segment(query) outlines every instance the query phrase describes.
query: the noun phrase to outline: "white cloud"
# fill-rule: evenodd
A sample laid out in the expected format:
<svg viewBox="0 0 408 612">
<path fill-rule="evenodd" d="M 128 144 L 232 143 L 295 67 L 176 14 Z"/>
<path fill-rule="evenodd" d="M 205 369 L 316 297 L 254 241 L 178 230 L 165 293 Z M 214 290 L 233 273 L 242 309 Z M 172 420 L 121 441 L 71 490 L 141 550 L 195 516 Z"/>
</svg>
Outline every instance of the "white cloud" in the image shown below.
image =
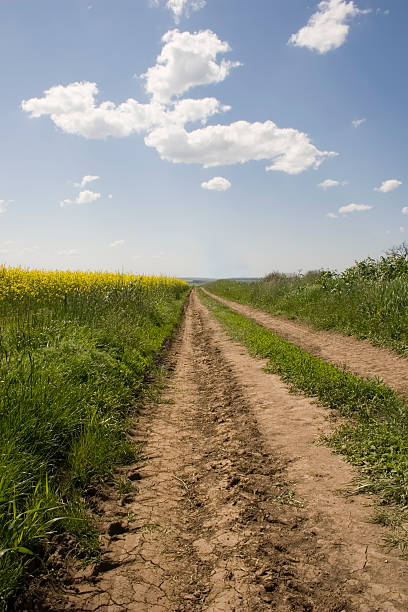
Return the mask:
<svg viewBox="0 0 408 612">
<path fill-rule="evenodd" d="M 224 191 L 228 190 L 231 186 L 231 182 L 223 177 L 218 176 L 213 178 L 206 182 L 201 183 L 202 188 L 207 190 Z"/>
<path fill-rule="evenodd" d="M 96 180 L 100 179 L 100 177 L 98 176 L 89 175 L 85 175 L 79 183 L 74 183 L 74 186 L 82 188 L 83 187 L 87 184 Z"/>
<path fill-rule="evenodd" d="M 116 240 L 109 244 L 108 246 L 111 248 L 119 247 L 124 245 L 125 244 L 125 240 L 121 240 Z"/>
<path fill-rule="evenodd" d="M 167 0 L 166 4 L 167 8 L 173 11 L 175 22 L 179 24 L 180 18 L 184 15 L 188 17 L 191 11 L 199 10 L 205 7 L 206 3 L 206 0 Z"/>
<path fill-rule="evenodd" d="M 331 179 L 327 179 L 317 185 L 319 187 L 326 190 L 326 189 L 337 186 L 342 185 L 346 185 L 348 181 L 340 181 Z"/>
<path fill-rule="evenodd" d="M 166 107 L 161 104 L 154 102 L 147 104 L 142 104 L 131 98 L 125 102 L 116 106 L 113 102 L 106 101 L 97 106 L 95 100 L 98 90 L 96 83 L 84 82 L 70 84 L 66 86 L 59 85 L 46 90 L 42 98 L 34 98 L 22 102 L 22 109 L 33 118 L 49 115 L 51 119 L 63 132 L 82 136 L 91 139 L 104 139 L 108 137 L 127 137 L 134 133 L 140 133 L 148 131 L 159 125 L 184 124 L 197 121 L 205 122 L 210 116 L 227 110 L 231 107 L 221 105 L 215 98 L 191 99 L 183 99 Z M 80 105 L 79 99 L 82 94 L 84 104 Z M 79 186 L 84 186 L 83 181 L 90 176 L 84 178 Z"/>
<path fill-rule="evenodd" d="M 371 205 L 363 204 L 350 203 L 350 204 L 343 206 L 338 209 L 339 214 L 344 214 L 356 212 L 361 211 L 365 211 L 369 210 L 373 208 Z"/>
<path fill-rule="evenodd" d="M 112 199 L 113 197 L 113 195 L 112 194 L 108 194 L 108 197 L 107 195 L 108 199 Z"/>
<path fill-rule="evenodd" d="M 90 190 L 84 190 L 80 192 L 75 200 L 69 199 L 65 199 L 60 202 L 60 207 L 65 207 L 74 204 L 88 204 L 93 202 L 101 198 L 101 194 Z"/>
<path fill-rule="evenodd" d="M 11 200 L 6 200 L 0 199 L 0 214 L 5 213 L 8 209 L 8 207 L 15 201 Z"/>
<path fill-rule="evenodd" d="M 403 213 L 401 214 L 408 215 L 408 206 L 404 206 L 406 207 L 403 207 L 401 211 Z"/>
<path fill-rule="evenodd" d="M 158 128 L 152 131 L 145 139 L 146 145 L 156 148 L 162 158 L 175 163 L 199 163 L 207 167 L 243 163 L 253 160 L 269 160 L 273 163 L 265 168 L 268 170 L 278 170 L 293 174 L 299 173 L 310 167 L 318 167 L 326 157 L 336 155 L 332 152 L 318 150 L 311 142 L 307 135 L 294 129 L 289 128 L 283 129 L 279 128 L 271 121 L 252 123 L 244 121 L 239 121 L 228 125 L 213 125 L 190 132 L 180 127 Z"/>
<path fill-rule="evenodd" d="M 48 115 L 55 124 L 65 133 L 81 135 L 87 138 L 103 139 L 110 136 L 119 137 L 126 137 L 133 133 L 144 132 L 162 119 L 163 111 L 162 106 L 155 104 L 142 104 L 131 98 L 116 106 L 113 102 L 107 101 L 97 106 L 95 101 L 98 91 L 96 83 L 88 82 L 72 83 L 66 86 L 58 85 L 46 90 L 43 97 L 24 100 L 21 105 L 22 109 L 29 114 L 31 118 L 37 118 Z"/>
<path fill-rule="evenodd" d="M 347 37 L 350 26 L 348 22 L 353 18 L 360 14 L 364 14 L 370 12 L 369 10 L 365 11 L 359 9 L 353 1 L 341 0 L 323 0 L 318 4 L 317 11 L 310 18 L 306 26 L 302 27 L 297 33 L 292 35 L 289 40 L 289 44 L 314 50 L 322 54 L 326 53 L 343 45 Z"/>
<path fill-rule="evenodd" d="M 86 204 L 91 203 L 101 198 L 101 194 L 90 190 L 85 190 L 80 192 L 76 200 L 77 205 L 78 204 Z"/>
<path fill-rule="evenodd" d="M 363 119 L 353 120 L 352 123 L 353 127 L 356 128 L 357 128 L 366 122 L 366 118 L 361 118 Z"/>
<path fill-rule="evenodd" d="M 79 251 L 76 249 L 68 249 L 66 250 L 62 250 L 57 253 L 59 257 L 60 256 L 75 256 L 79 254 Z"/>
<path fill-rule="evenodd" d="M 390 180 L 383 181 L 380 187 L 375 188 L 374 191 L 382 192 L 383 193 L 387 193 L 396 189 L 402 184 L 402 181 L 401 181 L 394 179 L 388 179 Z"/>
<path fill-rule="evenodd" d="M 110 137 L 126 137 L 135 133 L 146 133 L 145 145 L 156 148 L 161 158 L 177 163 L 197 163 L 210 167 L 264 160 L 268 162 L 266 169 L 296 174 L 312 167 L 317 168 L 327 157 L 338 155 L 334 152 L 318 150 L 308 135 L 292 128 L 280 128 L 272 121 L 250 123 L 246 121 L 237 121 L 229 125 L 213 125 L 187 131 L 186 124 L 200 122 L 204 127 L 209 117 L 230 110 L 229 106 L 223 105 L 215 98 L 170 100 L 174 96 L 184 93 L 193 86 L 218 82 L 224 79 L 235 64 L 224 60 L 217 63 L 217 55 L 230 49 L 228 43 L 219 40 L 217 36 L 209 30 L 193 33 L 171 30 L 163 38 L 164 46 L 155 66 L 145 73 L 146 89 L 152 96 L 152 100 L 145 105 L 131 98 L 117 105 L 110 101 L 96 102 L 98 91 L 96 83 L 86 82 L 55 86 L 45 91 L 43 97 L 22 101 L 22 109 L 34 118 L 49 116 L 56 126 L 66 133 L 80 135 L 86 138 L 103 139 Z M 65 199 L 60 203 L 62 207 L 88 201 L 80 194 L 76 200 Z M 96 180 L 94 176 L 88 175 L 82 179 L 81 187 L 84 180 Z"/>
<path fill-rule="evenodd" d="M 230 51 L 230 47 L 227 42 L 221 41 L 213 31 L 207 30 L 193 33 L 170 30 L 162 38 L 164 45 L 155 65 L 149 68 L 144 75 L 146 91 L 153 96 L 153 100 L 168 102 L 175 96 L 182 94 L 195 86 L 221 82 L 226 78 L 233 67 L 238 66 L 240 62 L 232 62 L 224 59 L 217 64 L 217 55 Z"/>
<path fill-rule="evenodd" d="M 336 219 L 334 218 L 339 218 L 337 217 L 339 216 L 334 213 L 329 212 L 326 216 L 329 218 Z"/>
<path fill-rule="evenodd" d="M 401 226 L 399 229 L 400 233 L 404 233 L 405 232 L 405 228 Z"/>
</svg>

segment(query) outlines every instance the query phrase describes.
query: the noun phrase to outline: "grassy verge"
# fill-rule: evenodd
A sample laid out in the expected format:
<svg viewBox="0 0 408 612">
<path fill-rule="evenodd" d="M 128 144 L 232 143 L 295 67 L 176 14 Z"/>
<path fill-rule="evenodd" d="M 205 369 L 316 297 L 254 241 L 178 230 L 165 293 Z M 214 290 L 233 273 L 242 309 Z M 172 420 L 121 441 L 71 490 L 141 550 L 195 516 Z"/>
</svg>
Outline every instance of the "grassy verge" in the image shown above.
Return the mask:
<svg viewBox="0 0 408 612">
<path fill-rule="evenodd" d="M 403 355 L 408 355 L 408 245 L 403 245 L 378 260 L 367 259 L 346 270 L 340 274 L 328 271 L 320 271 L 290 276 L 278 273 L 273 273 L 256 282 L 243 282 L 223 280 L 208 284 L 206 288 L 215 294 L 241 303 L 251 305 L 271 313 L 306 322 L 317 328 L 334 330 L 361 338 L 367 338 L 377 344 L 389 347 Z"/>
<path fill-rule="evenodd" d="M 327 440 L 332 448 L 343 455 L 360 469 L 364 484 L 364 491 L 376 493 L 384 502 L 406 506 L 408 502 L 408 406 L 390 389 L 377 380 L 359 378 L 319 359 L 205 295 L 200 290 L 199 297 L 226 329 L 232 338 L 246 346 L 254 356 L 269 359 L 267 370 L 279 374 L 293 392 L 301 392 L 308 396 L 317 398 L 320 403 L 330 408 L 336 409 L 347 418 L 347 424 L 339 427 Z"/>
<path fill-rule="evenodd" d="M 31 574 L 38 572 L 57 541 L 66 540 L 83 555 L 96 553 L 98 540 L 89 521 L 84 500 L 87 490 L 110 475 L 114 466 L 134 459 L 138 450 L 127 441 L 126 432 L 129 417 L 134 401 L 145 388 L 147 375 L 151 373 L 162 347 L 178 322 L 188 289 L 183 283 L 125 277 L 118 275 L 67 275 L 63 278 L 36 273 L 0 269 L 0 284 L 0 610 L 6 610 Z"/>
</svg>

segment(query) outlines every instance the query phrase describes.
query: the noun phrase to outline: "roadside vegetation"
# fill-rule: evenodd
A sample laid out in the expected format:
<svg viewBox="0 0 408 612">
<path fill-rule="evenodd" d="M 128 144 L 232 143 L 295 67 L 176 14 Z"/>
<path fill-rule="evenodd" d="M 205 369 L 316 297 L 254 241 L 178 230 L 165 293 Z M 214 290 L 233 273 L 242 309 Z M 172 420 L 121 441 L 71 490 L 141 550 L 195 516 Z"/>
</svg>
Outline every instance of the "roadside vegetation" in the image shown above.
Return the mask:
<svg viewBox="0 0 408 612">
<path fill-rule="evenodd" d="M 205 285 L 209 291 L 219 296 L 245 304 L 249 304 L 273 314 L 303 321 L 317 328 L 336 330 L 345 334 L 369 339 L 374 343 L 389 347 L 404 355 L 408 355 L 408 244 L 404 244 L 391 250 L 384 256 L 377 260 L 369 258 L 357 263 L 340 274 L 325 270 L 310 272 L 305 274 L 287 275 L 275 271 L 257 282 L 243 282 L 222 280 Z"/>
<path fill-rule="evenodd" d="M 134 459 L 139 451 L 127 441 L 126 432 L 132 403 L 143 390 L 164 344 L 178 322 L 188 289 L 187 284 L 177 279 L 98 273 L 31 271 L 1 266 L 0 272 L 0 609 L 5 611 L 28 577 L 40 569 L 58 541 L 69 541 L 69 547 L 84 555 L 97 554 L 97 538 L 87 517 L 84 498 L 91 487 L 110 475 L 114 466 Z"/>
<path fill-rule="evenodd" d="M 326 441 L 335 451 L 344 454 L 348 460 L 360 469 L 362 476 L 362 488 L 365 492 L 377 494 L 382 501 L 399 506 L 398 517 L 402 516 L 408 505 L 408 407 L 396 393 L 377 380 L 359 378 L 311 355 L 307 352 L 218 302 L 199 291 L 199 297 L 226 329 L 232 338 L 246 346 L 253 355 L 269 360 L 267 370 L 280 376 L 289 386 L 291 390 L 316 398 L 322 404 L 339 412 L 346 420 Z"/>
</svg>

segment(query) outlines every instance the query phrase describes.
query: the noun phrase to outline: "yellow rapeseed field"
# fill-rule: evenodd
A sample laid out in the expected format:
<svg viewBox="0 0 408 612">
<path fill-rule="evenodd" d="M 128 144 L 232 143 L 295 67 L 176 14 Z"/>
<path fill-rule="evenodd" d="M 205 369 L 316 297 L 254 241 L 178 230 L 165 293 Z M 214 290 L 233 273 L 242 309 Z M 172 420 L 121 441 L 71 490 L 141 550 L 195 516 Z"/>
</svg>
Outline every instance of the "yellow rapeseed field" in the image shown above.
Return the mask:
<svg viewBox="0 0 408 612">
<path fill-rule="evenodd" d="M 0 269 L 0 300 L 16 300 L 28 297 L 42 299 L 64 299 L 67 294 L 87 294 L 95 292 L 109 292 L 121 289 L 140 289 L 146 291 L 160 289 L 170 289 L 178 287 L 185 287 L 186 283 L 180 279 L 157 276 L 136 275 L 104 272 L 60 271 L 31 270 L 19 267 L 12 268 L 2 265 Z"/>
</svg>

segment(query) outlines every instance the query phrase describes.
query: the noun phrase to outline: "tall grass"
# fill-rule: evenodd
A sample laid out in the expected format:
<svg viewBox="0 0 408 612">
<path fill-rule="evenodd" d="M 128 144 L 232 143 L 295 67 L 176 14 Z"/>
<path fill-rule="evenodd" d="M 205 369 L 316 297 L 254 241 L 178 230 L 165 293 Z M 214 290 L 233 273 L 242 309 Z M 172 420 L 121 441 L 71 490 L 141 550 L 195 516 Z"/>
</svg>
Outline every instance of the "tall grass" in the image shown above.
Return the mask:
<svg viewBox="0 0 408 612">
<path fill-rule="evenodd" d="M 132 459 L 137 451 L 126 440 L 126 425 L 132 402 L 142 388 L 160 350 L 178 320 L 188 288 L 186 284 L 176 280 L 86 273 L 46 273 L 1 267 L 0 273 L 0 610 L 5 609 L 24 582 L 26 575 L 41 565 L 55 533 L 67 533 L 83 546 L 92 549 L 97 544 L 80 499 L 89 485 L 108 476 L 114 465 Z"/>
<path fill-rule="evenodd" d="M 289 276 L 278 273 L 272 273 L 259 281 L 250 283 L 224 280 L 207 285 L 208 290 L 217 295 L 262 309 L 270 313 L 304 321 L 318 328 L 330 329 L 361 338 L 367 338 L 375 343 L 389 347 L 404 355 L 408 354 L 408 245 L 402 244 L 377 260 L 369 258 L 356 264 L 340 274 L 324 270 Z"/>
</svg>

